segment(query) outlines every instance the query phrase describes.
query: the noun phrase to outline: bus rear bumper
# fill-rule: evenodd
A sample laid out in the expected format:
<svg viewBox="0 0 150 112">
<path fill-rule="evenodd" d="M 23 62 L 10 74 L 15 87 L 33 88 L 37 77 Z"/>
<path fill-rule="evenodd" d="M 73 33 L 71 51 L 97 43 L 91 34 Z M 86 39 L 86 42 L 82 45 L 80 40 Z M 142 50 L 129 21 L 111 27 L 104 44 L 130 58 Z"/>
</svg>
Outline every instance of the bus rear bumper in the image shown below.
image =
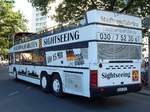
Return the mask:
<svg viewBox="0 0 150 112">
<path fill-rule="evenodd" d="M 90 91 L 91 97 L 99 97 L 97 96 L 104 97 L 111 96 L 125 94 L 129 93 L 136 92 L 140 91 L 142 87 L 141 84 L 134 84 L 130 85 L 126 85 L 116 86 L 105 87 L 95 88 L 91 88 Z M 120 89 L 122 91 L 117 91 Z M 126 88 L 125 89 L 125 90 L 122 89 Z"/>
</svg>

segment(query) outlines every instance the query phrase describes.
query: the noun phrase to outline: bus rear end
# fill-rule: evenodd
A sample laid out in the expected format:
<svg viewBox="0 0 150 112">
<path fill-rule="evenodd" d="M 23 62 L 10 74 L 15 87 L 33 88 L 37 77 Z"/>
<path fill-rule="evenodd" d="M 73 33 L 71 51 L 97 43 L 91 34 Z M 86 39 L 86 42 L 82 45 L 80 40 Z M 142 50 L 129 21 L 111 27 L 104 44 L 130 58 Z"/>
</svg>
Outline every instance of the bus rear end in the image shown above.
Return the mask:
<svg viewBox="0 0 150 112">
<path fill-rule="evenodd" d="M 140 72 L 141 62 L 141 45 L 128 44 L 118 43 L 108 43 L 96 42 L 92 44 L 95 45 L 96 49 L 95 52 L 97 55 L 96 54 L 97 62 L 92 64 L 94 65 L 92 66 L 91 64 L 90 77 L 90 87 L 91 95 L 94 96 L 110 96 L 124 94 L 131 92 L 136 92 L 140 90 L 141 90 L 141 76 Z"/>
</svg>

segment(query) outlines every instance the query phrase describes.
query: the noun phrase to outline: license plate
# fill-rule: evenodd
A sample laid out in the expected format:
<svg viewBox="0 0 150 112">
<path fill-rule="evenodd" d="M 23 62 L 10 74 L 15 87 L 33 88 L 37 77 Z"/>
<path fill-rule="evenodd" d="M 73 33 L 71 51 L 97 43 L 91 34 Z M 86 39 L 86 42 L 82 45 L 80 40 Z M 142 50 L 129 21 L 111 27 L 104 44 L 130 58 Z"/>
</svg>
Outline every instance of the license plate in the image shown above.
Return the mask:
<svg viewBox="0 0 150 112">
<path fill-rule="evenodd" d="M 122 92 L 127 91 L 127 87 L 120 87 L 122 88 L 117 88 L 117 92 Z"/>
</svg>

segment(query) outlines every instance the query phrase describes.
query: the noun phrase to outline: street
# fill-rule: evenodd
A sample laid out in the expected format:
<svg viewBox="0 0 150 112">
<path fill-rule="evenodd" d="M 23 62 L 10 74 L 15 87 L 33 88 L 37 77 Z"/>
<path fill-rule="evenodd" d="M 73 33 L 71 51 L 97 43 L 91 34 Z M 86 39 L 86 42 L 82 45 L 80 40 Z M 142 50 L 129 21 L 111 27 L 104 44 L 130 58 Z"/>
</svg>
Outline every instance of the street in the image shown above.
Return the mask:
<svg viewBox="0 0 150 112">
<path fill-rule="evenodd" d="M 97 98 L 97 100 L 90 100 L 90 99 L 78 96 L 71 95 L 67 95 L 66 94 L 64 98 L 60 98 L 53 96 L 53 95 L 42 92 L 39 86 L 34 85 L 23 81 L 17 81 L 8 76 L 8 69 L 6 68 L 0 68 L 0 112 L 67 112 L 101 112 L 99 111 L 106 112 L 127 112 L 131 111 L 138 112 L 144 112 L 142 111 L 148 112 L 150 108 L 150 96 L 146 95 L 136 94 L 138 93 L 133 93 L 125 95 L 111 97 L 105 98 Z"/>
</svg>

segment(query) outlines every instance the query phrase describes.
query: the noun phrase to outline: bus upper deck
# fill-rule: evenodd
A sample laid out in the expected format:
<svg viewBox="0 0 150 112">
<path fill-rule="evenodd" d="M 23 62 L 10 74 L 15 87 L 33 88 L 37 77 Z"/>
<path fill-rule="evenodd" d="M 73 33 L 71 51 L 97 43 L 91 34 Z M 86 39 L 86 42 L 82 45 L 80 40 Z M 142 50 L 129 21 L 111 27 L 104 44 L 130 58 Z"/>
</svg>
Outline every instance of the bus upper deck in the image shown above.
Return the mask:
<svg viewBox="0 0 150 112">
<path fill-rule="evenodd" d="M 110 28 L 105 30 L 109 30 L 112 29 L 116 27 L 123 28 L 138 30 L 140 30 L 142 29 L 141 22 L 140 18 L 132 16 L 122 14 L 118 13 L 114 13 L 106 11 L 93 10 L 86 12 L 86 13 L 82 20 L 79 24 L 75 24 L 61 25 L 49 28 L 45 30 L 40 32 L 41 33 L 35 33 L 21 32 L 16 34 L 15 36 L 15 40 L 14 45 L 21 43 L 27 42 L 33 40 L 40 38 L 42 38 L 53 35 L 58 34 L 64 32 L 70 31 L 76 29 L 91 25 L 101 25 L 101 27 L 104 27 L 103 29 L 107 28 L 107 26 L 110 26 Z M 120 34 L 121 33 L 123 32 L 126 33 L 133 33 L 135 32 L 125 30 L 121 30 Z M 99 36 L 104 35 L 102 34 L 96 34 Z M 133 41 L 132 40 L 131 36 L 129 40 Z M 112 32 L 114 32 L 118 29 L 114 29 L 114 31 Z M 17 38 L 17 37 L 21 37 L 22 38 Z M 101 30 L 100 27 L 99 30 Z M 87 39 L 86 37 L 85 40 Z M 97 33 L 99 33 L 98 31 Z M 105 40 L 107 40 L 106 38 Z"/>
</svg>

